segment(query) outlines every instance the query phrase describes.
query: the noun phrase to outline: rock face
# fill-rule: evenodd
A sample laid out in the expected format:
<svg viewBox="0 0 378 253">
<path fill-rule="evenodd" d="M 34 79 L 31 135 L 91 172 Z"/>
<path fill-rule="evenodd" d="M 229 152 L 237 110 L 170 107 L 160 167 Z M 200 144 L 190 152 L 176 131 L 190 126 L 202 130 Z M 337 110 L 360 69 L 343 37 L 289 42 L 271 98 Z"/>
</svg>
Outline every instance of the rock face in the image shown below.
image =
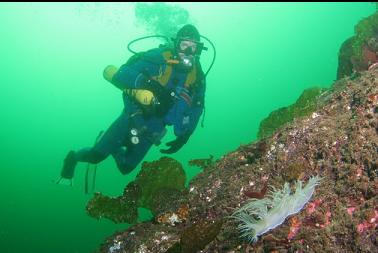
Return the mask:
<svg viewBox="0 0 378 253">
<path fill-rule="evenodd" d="M 313 87 L 307 89 L 303 91 L 301 95 L 294 104 L 286 107 L 283 107 L 270 113 L 268 117 L 262 120 L 260 124 L 258 133 L 257 135 L 259 139 L 267 137 L 273 134 L 276 130 L 278 128 L 284 124 L 290 122 L 297 117 L 307 116 L 316 110 L 318 96 L 327 90 L 327 88 Z"/>
<path fill-rule="evenodd" d="M 170 222 L 163 223 L 156 220 L 137 224 L 108 238 L 101 246 L 101 252 L 152 252 L 156 253 L 223 252 L 378 252 L 378 70 L 372 69 L 353 79 L 345 78 L 338 81 L 330 89 L 319 96 L 316 108 L 311 115 L 295 119 L 279 128 L 272 136 L 241 147 L 214 162 L 203 162 L 207 167 L 190 182 L 188 194 L 175 200 L 185 204 L 184 212 L 182 206 L 175 211 L 167 212 Z M 261 198 L 273 188 L 280 189 L 286 181 L 292 183 L 299 179 L 306 182 L 313 175 L 318 175 L 323 178 L 310 200 L 300 212 L 286 219 L 283 224 L 259 237 L 257 243 L 251 244 L 241 238 L 237 230 L 238 223 L 229 218 L 233 211 L 249 201 L 250 197 Z M 176 219 L 183 212 L 182 219 Z"/>
<path fill-rule="evenodd" d="M 349 76 L 368 69 L 372 65 L 378 62 L 378 11 L 370 16 L 361 20 L 355 27 L 355 35 L 347 39 L 342 45 L 339 52 L 339 61 L 337 73 L 337 79 L 340 79 L 346 76 Z"/>
</svg>

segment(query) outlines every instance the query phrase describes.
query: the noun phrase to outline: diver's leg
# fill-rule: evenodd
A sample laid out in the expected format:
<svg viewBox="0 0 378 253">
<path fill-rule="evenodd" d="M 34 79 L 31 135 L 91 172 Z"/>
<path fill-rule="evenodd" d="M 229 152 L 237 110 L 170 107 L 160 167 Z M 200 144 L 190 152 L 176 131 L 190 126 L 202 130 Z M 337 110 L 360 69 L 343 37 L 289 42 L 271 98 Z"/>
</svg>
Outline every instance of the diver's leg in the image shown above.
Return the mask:
<svg viewBox="0 0 378 253">
<path fill-rule="evenodd" d="M 101 154 L 105 156 L 102 160 L 106 158 L 110 154 L 114 152 L 120 148 L 124 144 L 124 140 L 125 140 L 128 134 L 129 122 L 129 116 L 124 110 L 121 115 L 117 118 L 109 128 L 103 135 L 97 144 L 92 148 L 93 152 Z"/>
<path fill-rule="evenodd" d="M 131 119 L 135 125 L 143 126 L 145 127 L 141 127 L 142 131 L 138 130 L 139 134 L 139 141 L 136 145 L 130 140 L 125 143 L 128 143 L 127 148 L 121 147 L 116 150 L 112 155 L 116 162 L 118 168 L 122 174 L 127 174 L 134 170 L 137 166 L 143 159 L 153 144 L 160 143 L 161 138 L 163 137 L 166 131 L 165 126 L 163 121 L 157 118 L 146 120 L 141 117 L 136 117 Z M 130 134 L 126 137 L 130 138 Z"/>
<path fill-rule="evenodd" d="M 106 159 L 108 155 L 116 150 L 121 147 L 125 138 L 126 138 L 128 126 L 128 115 L 123 111 L 122 113 L 112 124 L 97 143 L 91 148 L 84 148 L 77 152 L 71 151 L 69 152 L 64 161 L 64 165 L 61 174 L 63 178 L 71 179 L 73 177 L 75 168 L 78 162 L 87 162 L 96 164 Z"/>
<path fill-rule="evenodd" d="M 143 159 L 151 147 L 152 146 L 152 142 L 146 138 L 141 137 L 139 143 L 137 144 L 130 144 L 134 146 L 132 146 L 126 149 L 118 149 L 117 152 L 112 153 L 112 155 L 116 162 L 118 168 L 123 175 L 127 174 L 134 170 L 137 166 Z"/>
<path fill-rule="evenodd" d="M 126 152 L 126 147 L 119 147 L 118 149 L 111 154 L 116 163 L 118 168 L 124 167 L 122 165 L 126 163 L 126 156 L 125 158 Z"/>
<path fill-rule="evenodd" d="M 76 152 L 75 153 L 75 157 L 77 161 L 82 162 L 86 162 L 94 164 L 96 164 L 104 160 L 108 155 L 108 154 L 101 152 L 97 151 L 94 146 L 91 148 L 84 148 Z"/>
<path fill-rule="evenodd" d="M 74 175 L 75 168 L 78 162 L 88 162 L 94 164 L 96 164 L 100 162 L 105 159 L 108 155 L 101 153 L 97 151 L 93 148 L 84 148 L 76 152 L 71 150 L 67 155 L 65 159 L 64 160 L 64 164 L 63 168 L 61 172 L 61 177 L 64 178 L 68 179 L 72 179 Z"/>
</svg>

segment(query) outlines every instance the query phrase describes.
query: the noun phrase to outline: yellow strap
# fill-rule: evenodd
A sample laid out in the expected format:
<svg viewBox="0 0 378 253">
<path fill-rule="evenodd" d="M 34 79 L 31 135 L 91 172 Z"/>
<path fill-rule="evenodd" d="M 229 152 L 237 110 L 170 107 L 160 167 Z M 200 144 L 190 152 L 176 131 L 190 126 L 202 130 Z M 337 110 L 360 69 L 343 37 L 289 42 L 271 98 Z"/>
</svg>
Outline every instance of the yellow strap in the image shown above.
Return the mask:
<svg viewBox="0 0 378 253">
<path fill-rule="evenodd" d="M 187 88 L 191 87 L 196 81 L 197 73 L 197 65 L 194 65 L 194 66 L 187 76 L 187 78 L 185 82 L 184 87 Z"/>
<path fill-rule="evenodd" d="M 154 79 L 160 82 L 162 86 L 166 86 L 171 76 L 172 72 L 172 64 L 176 64 L 180 63 L 176 60 L 173 60 L 172 57 L 173 56 L 171 51 L 165 51 L 164 53 L 163 51 L 163 56 L 167 64 L 167 65 L 164 72 L 160 71 L 159 76 Z M 191 71 L 189 73 L 184 84 L 184 87 L 188 88 L 195 84 L 197 75 L 197 66 L 195 65 Z"/>
<path fill-rule="evenodd" d="M 164 71 L 162 71 L 163 66 L 160 67 L 159 74 L 158 76 L 152 77 L 155 80 L 159 82 L 162 86 L 166 86 L 171 76 L 173 67 L 171 65 L 176 64 L 180 63 L 176 60 L 172 59 L 172 55 L 173 56 L 171 51 L 164 51 L 162 54 L 164 59 L 167 64 Z M 184 84 L 184 87 L 188 88 L 192 86 L 196 81 L 197 73 L 197 66 L 195 65 L 191 71 L 189 73 Z"/>
<path fill-rule="evenodd" d="M 179 61 L 178 60 L 170 59 L 165 61 L 167 62 L 166 63 L 171 65 L 175 64 L 179 64 Z"/>
<path fill-rule="evenodd" d="M 158 81 L 162 86 L 166 86 L 171 76 L 172 72 L 172 65 L 166 65 L 164 72 L 163 74 L 162 71 L 162 67 L 160 67 L 159 75 L 152 78 Z"/>
<path fill-rule="evenodd" d="M 169 51 L 164 51 L 163 54 L 163 56 L 166 62 L 168 63 L 165 68 L 164 73 L 162 70 L 162 66 L 161 66 L 159 71 L 159 75 L 155 77 L 152 78 L 156 80 L 163 86 L 166 86 L 171 76 L 172 72 L 172 64 L 169 64 L 169 61 L 171 61 L 172 55 L 173 54 Z"/>
</svg>

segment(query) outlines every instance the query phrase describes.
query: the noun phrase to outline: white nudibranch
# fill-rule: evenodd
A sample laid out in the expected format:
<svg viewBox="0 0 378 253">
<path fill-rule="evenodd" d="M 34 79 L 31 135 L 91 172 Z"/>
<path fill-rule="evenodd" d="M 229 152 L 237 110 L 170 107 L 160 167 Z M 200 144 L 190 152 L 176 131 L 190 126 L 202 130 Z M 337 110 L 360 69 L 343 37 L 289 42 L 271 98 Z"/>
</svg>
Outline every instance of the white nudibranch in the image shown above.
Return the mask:
<svg viewBox="0 0 378 253">
<path fill-rule="evenodd" d="M 246 238 L 251 243 L 258 241 L 258 236 L 262 235 L 282 224 L 288 216 L 298 213 L 310 199 L 314 191 L 315 186 L 319 185 L 321 178 L 317 176 L 310 178 L 306 186 L 302 189 L 302 183 L 300 180 L 295 183 L 295 193 L 291 194 L 289 183 L 285 182 L 283 189 L 278 191 L 273 188 L 274 191 L 269 193 L 265 199 L 252 199 L 243 206 L 236 210 L 230 217 L 235 219 L 242 223 L 238 227 L 242 237 Z"/>
</svg>

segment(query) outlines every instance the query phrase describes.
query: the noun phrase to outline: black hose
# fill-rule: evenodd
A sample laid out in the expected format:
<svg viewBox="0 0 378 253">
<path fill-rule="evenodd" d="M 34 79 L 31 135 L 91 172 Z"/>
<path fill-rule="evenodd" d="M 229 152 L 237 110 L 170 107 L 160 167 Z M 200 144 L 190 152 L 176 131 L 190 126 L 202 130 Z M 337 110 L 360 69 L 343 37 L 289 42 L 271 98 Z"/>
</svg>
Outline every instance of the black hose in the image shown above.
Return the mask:
<svg viewBox="0 0 378 253">
<path fill-rule="evenodd" d="M 202 35 L 199 35 L 207 41 L 209 42 L 213 49 L 214 53 L 213 59 L 208 69 L 204 75 L 205 75 L 205 78 L 213 66 L 214 63 L 216 58 L 216 50 L 214 44 L 206 37 Z"/>
<path fill-rule="evenodd" d="M 169 44 L 169 40 L 168 37 L 161 35 L 149 35 L 151 36 L 146 36 L 139 38 L 136 39 L 129 42 L 127 46 L 127 48 L 131 53 L 136 54 L 138 53 L 134 51 L 130 48 L 131 44 L 135 43 L 136 42 L 144 39 L 156 37 L 159 38 L 164 38 Z"/>
<path fill-rule="evenodd" d="M 87 163 L 86 169 L 85 180 L 85 194 L 88 194 L 89 182 L 88 183 L 89 177 L 90 163 Z M 94 174 L 92 178 L 92 191 L 94 190 L 95 186 L 96 176 L 97 168 L 97 164 L 95 164 L 94 167 Z M 104 132 L 105 131 L 101 130 L 98 135 L 95 141 L 94 145 L 96 145 L 98 142 L 101 136 L 102 136 Z"/>
<path fill-rule="evenodd" d="M 133 40 L 128 43 L 127 48 L 131 53 L 136 54 L 137 54 L 137 52 L 131 49 L 131 45 L 136 42 L 144 39 L 151 38 L 163 38 L 169 43 L 170 41 L 168 37 L 163 35 L 149 35 L 151 36 L 146 36 L 139 38 Z M 214 45 L 206 36 L 200 35 L 203 38 L 212 46 L 214 52 L 213 59 L 208 69 L 205 73 L 205 77 L 207 76 L 214 64 L 216 57 L 216 50 Z"/>
</svg>

